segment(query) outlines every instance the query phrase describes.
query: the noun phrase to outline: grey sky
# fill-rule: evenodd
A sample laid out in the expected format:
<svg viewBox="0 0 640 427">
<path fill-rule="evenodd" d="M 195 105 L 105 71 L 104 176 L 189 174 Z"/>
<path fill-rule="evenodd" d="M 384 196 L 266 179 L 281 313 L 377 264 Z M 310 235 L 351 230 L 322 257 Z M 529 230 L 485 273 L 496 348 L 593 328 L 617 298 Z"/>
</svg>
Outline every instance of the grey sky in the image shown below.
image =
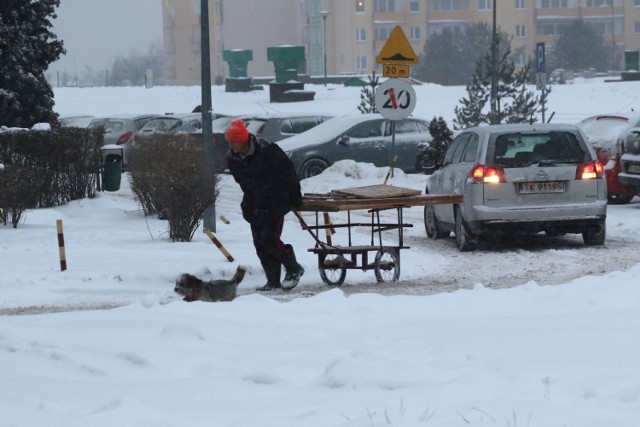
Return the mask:
<svg viewBox="0 0 640 427">
<path fill-rule="evenodd" d="M 67 54 L 49 67 L 50 72 L 64 71 L 81 78 L 86 72 L 86 66 L 90 67 L 94 73 L 105 70 L 112 56 L 127 56 L 133 49 L 144 54 L 152 42 L 162 43 L 162 0 L 62 0 L 56 11 L 58 16 L 53 22 L 53 31 L 64 43 Z"/>
</svg>

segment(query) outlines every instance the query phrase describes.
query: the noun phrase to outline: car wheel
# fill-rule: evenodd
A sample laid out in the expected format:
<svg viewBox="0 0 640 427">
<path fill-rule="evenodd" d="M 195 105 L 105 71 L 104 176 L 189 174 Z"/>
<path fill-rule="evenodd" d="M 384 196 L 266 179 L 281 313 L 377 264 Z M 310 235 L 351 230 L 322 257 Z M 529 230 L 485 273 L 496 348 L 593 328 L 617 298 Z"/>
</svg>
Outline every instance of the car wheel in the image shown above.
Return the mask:
<svg viewBox="0 0 640 427">
<path fill-rule="evenodd" d="M 608 203 L 614 205 L 619 205 L 626 204 L 630 203 L 634 196 L 634 195 L 625 194 L 621 193 L 609 193 L 608 196 Z"/>
<path fill-rule="evenodd" d="M 472 251 L 476 249 L 478 242 L 479 238 L 475 235 L 469 231 L 467 224 L 463 217 L 459 207 L 457 207 L 455 213 L 455 229 L 456 243 L 458 248 L 461 252 Z"/>
<path fill-rule="evenodd" d="M 300 169 L 300 175 L 301 179 L 309 178 L 317 175 L 321 173 L 330 166 L 326 161 L 316 158 L 314 159 L 310 159 L 304 162 Z"/>
<path fill-rule="evenodd" d="M 590 246 L 599 245 L 603 245 L 605 241 L 606 233 L 606 223 L 603 221 L 601 224 L 593 226 L 589 226 L 582 234 L 585 245 Z"/>
<path fill-rule="evenodd" d="M 443 238 L 448 237 L 450 233 L 446 231 L 441 230 L 437 219 L 435 215 L 435 211 L 433 206 L 428 205 L 424 207 L 424 221 L 426 233 L 429 239 L 439 239 Z"/>
</svg>

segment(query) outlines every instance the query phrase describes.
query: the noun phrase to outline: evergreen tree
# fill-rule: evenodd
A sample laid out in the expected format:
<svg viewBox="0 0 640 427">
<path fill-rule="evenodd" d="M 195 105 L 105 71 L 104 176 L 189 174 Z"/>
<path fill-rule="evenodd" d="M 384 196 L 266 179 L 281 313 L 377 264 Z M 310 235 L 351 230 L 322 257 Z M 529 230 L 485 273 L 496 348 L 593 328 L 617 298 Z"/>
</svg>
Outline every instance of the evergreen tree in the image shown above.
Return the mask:
<svg viewBox="0 0 640 427">
<path fill-rule="evenodd" d="M 596 30 L 582 19 L 574 19 L 566 28 L 562 35 L 558 38 L 550 56 L 551 62 L 555 68 L 561 68 L 571 70 L 585 70 L 590 68 L 594 68 L 600 71 L 606 71 L 611 63 L 611 48 L 606 45 L 601 35 L 596 32 Z"/>
<path fill-rule="evenodd" d="M 39 122 L 54 122 L 57 118 L 57 114 L 53 112 L 53 91 L 45 77 L 45 73 L 50 63 L 56 61 L 64 52 L 63 43 L 49 30 L 53 27 L 51 21 L 56 18 L 55 7 L 59 6 L 60 0 L 1 0 L 0 8 L 0 125 L 15 127 L 29 127 Z"/>
<path fill-rule="evenodd" d="M 515 63 L 510 58 L 511 51 L 508 47 L 498 58 L 496 103 L 497 103 L 495 123 L 515 123 L 536 122 L 535 113 L 539 112 L 543 99 L 527 89 L 527 81 L 529 73 L 529 65 L 516 71 Z M 468 97 L 460 100 L 461 106 L 455 107 L 454 129 L 460 129 L 479 125 L 483 123 L 490 124 L 491 120 L 490 102 L 491 94 L 491 53 L 487 54 L 478 60 L 472 80 L 466 87 Z M 551 90 L 549 86 L 543 96 L 547 96 Z"/>
<path fill-rule="evenodd" d="M 441 33 L 430 36 L 425 44 L 424 51 L 420 56 L 419 64 L 413 70 L 413 76 L 420 80 L 445 85 L 460 85 L 468 83 L 474 72 L 474 64 L 482 54 L 490 49 L 492 30 L 486 23 L 477 23 L 468 27 L 464 32 L 456 34 L 450 29 L 444 29 Z M 502 45 L 508 45 L 509 35 L 500 31 L 498 35 Z"/>
<path fill-rule="evenodd" d="M 372 75 L 368 76 L 368 86 L 364 86 L 361 91 L 360 98 L 360 103 L 358 107 L 359 111 L 364 114 L 369 113 L 376 113 L 375 98 L 375 91 L 377 86 L 379 86 L 379 78 L 374 71 Z"/>
<path fill-rule="evenodd" d="M 443 117 L 434 117 L 429 125 L 429 131 L 432 137 L 430 144 L 426 151 L 427 156 L 432 159 L 440 160 L 449 145 L 453 140 L 453 133 L 449 128 Z"/>
</svg>

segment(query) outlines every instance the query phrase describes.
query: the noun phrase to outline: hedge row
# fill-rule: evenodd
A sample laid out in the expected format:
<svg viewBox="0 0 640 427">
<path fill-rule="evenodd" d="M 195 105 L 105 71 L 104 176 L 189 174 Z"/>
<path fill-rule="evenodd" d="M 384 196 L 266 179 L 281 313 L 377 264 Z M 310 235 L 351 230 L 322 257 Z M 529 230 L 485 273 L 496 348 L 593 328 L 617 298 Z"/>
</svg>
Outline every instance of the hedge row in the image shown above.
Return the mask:
<svg viewBox="0 0 640 427">
<path fill-rule="evenodd" d="M 28 209 L 62 205 L 72 200 L 95 197 L 97 176 L 101 164 L 100 149 L 103 139 L 103 130 L 68 127 L 63 127 L 48 131 L 32 130 L 0 132 L 0 189 L 0 222 L 6 225 L 8 221 L 16 228 L 23 213 Z"/>
</svg>

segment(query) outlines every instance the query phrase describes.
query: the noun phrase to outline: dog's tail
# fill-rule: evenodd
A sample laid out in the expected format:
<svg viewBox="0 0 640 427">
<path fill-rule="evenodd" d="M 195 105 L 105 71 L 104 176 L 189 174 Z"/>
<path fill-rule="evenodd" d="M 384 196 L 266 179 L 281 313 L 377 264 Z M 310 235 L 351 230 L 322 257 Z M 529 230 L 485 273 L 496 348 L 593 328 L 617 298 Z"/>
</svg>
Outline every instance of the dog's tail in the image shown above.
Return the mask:
<svg viewBox="0 0 640 427">
<path fill-rule="evenodd" d="M 235 283 L 236 285 L 240 283 L 243 279 L 245 275 L 246 269 L 247 268 L 241 265 L 239 266 L 238 266 L 236 271 L 234 275 L 231 279 L 231 282 Z"/>
</svg>

